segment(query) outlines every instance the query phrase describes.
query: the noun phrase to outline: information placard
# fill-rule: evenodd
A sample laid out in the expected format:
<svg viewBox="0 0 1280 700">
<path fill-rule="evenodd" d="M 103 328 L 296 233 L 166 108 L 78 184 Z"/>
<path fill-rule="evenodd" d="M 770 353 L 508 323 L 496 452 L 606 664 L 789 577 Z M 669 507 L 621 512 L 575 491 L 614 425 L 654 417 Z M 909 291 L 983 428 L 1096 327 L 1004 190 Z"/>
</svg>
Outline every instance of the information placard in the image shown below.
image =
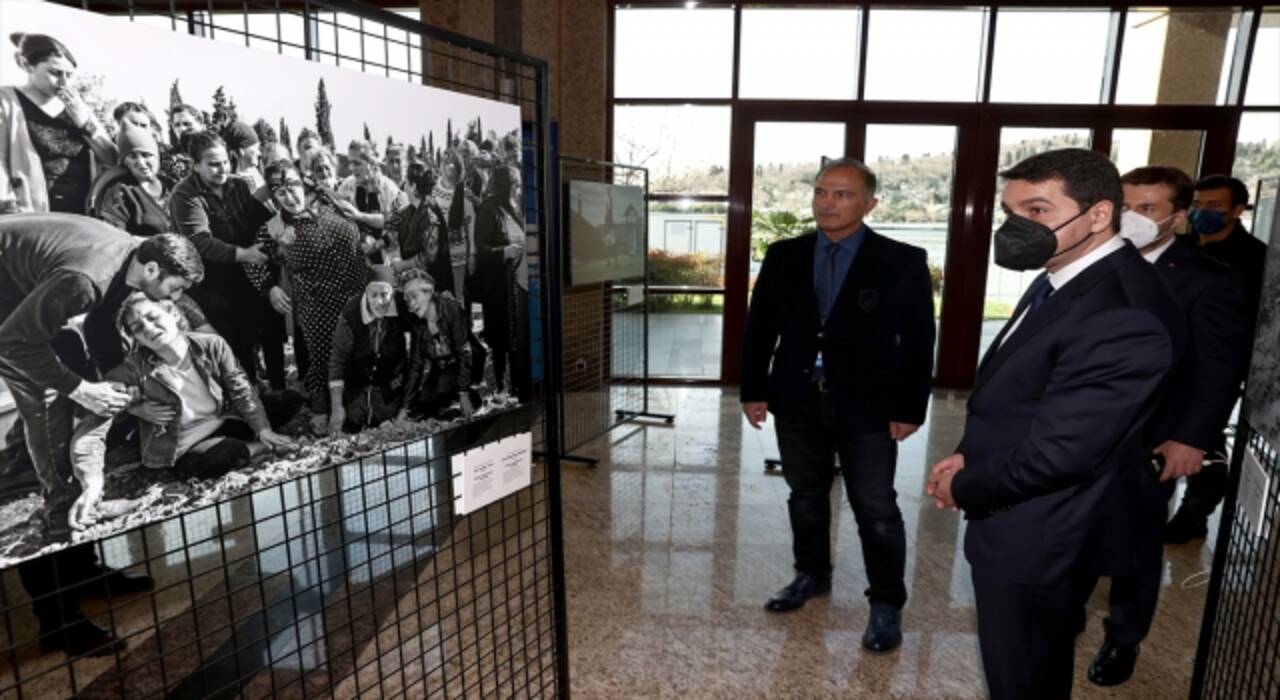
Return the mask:
<svg viewBox="0 0 1280 700">
<path fill-rule="evenodd" d="M 468 514 L 531 485 L 531 432 L 524 432 L 454 455 L 451 460 L 456 501 L 455 513 Z"/>
</svg>

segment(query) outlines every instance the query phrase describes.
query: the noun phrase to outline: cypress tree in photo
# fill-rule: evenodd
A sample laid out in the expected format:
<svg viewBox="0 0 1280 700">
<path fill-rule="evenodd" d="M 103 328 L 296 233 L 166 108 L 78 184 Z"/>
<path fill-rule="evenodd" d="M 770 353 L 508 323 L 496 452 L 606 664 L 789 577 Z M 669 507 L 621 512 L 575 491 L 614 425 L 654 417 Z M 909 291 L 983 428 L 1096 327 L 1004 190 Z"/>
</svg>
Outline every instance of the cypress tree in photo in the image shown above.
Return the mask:
<svg viewBox="0 0 1280 700">
<path fill-rule="evenodd" d="M 331 149 L 335 147 L 334 136 L 331 125 L 331 114 L 332 108 L 328 98 L 323 79 L 320 79 L 315 107 L 316 115 L 317 133 L 322 143 Z"/>
<path fill-rule="evenodd" d="M 280 122 L 279 134 L 281 142 L 287 145 L 291 149 L 293 148 L 294 144 L 289 128 L 283 117 L 281 117 Z"/>
</svg>

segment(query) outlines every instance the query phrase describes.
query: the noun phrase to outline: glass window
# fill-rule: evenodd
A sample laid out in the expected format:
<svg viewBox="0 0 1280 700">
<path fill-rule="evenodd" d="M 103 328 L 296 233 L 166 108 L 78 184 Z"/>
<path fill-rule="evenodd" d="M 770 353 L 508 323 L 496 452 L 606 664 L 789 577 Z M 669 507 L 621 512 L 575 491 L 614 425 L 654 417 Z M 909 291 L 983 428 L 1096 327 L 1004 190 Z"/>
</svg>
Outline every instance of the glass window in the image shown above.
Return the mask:
<svg viewBox="0 0 1280 700">
<path fill-rule="evenodd" d="M 989 251 L 987 277 L 979 355 L 980 360 L 1011 315 L 1014 308 L 1027 288 L 1040 271 L 1013 271 L 995 265 L 994 237 Z M 1002 128 L 1000 136 L 998 170 L 1003 171 L 1030 156 L 1047 150 L 1069 147 L 1088 148 L 1090 144 L 1090 131 L 1085 129 L 1033 128 Z M 993 231 L 1005 220 L 1000 205 L 1004 182 L 1000 180 L 997 185 L 993 222 Z"/>
<path fill-rule="evenodd" d="M 1272 8 L 1263 12 L 1255 41 L 1246 93 L 1245 105 L 1280 105 L 1280 10 Z"/>
<path fill-rule="evenodd" d="M 878 233 L 924 249 L 934 285 L 935 311 L 940 314 L 943 278 L 946 256 L 957 135 L 955 126 L 931 125 L 893 125 L 869 124 L 866 133 L 866 162 L 878 176 L 877 205 L 867 216 L 867 221 Z"/>
<path fill-rule="evenodd" d="M 649 283 L 661 286 L 711 288 L 712 292 L 693 290 L 649 291 L 649 369 L 652 376 L 698 379 L 719 379 L 722 358 L 724 258 L 728 206 L 723 202 L 695 202 L 687 200 L 649 202 L 649 230 L 651 234 L 649 257 Z M 627 323 L 626 314 L 619 314 L 615 323 Z"/>
<path fill-rule="evenodd" d="M 1231 174 L 1244 182 L 1249 189 L 1251 198 L 1256 195 L 1259 181 L 1263 178 L 1280 174 L 1280 112 L 1244 112 L 1241 118 L 1234 161 Z M 1246 227 L 1251 226 L 1252 213 L 1246 210 L 1244 217 Z"/>
<path fill-rule="evenodd" d="M 1105 10 L 1048 10 L 1000 9 L 997 16 L 995 49 L 990 100 L 1000 102 L 1048 103 L 1099 103 L 1105 60 L 1109 42 L 1111 14 Z"/>
<path fill-rule="evenodd" d="M 750 286 L 753 287 L 767 248 L 772 242 L 802 233 L 814 227 L 812 213 L 813 183 L 824 158 L 840 157 L 845 151 L 845 124 L 836 122 L 760 122 L 755 125 L 752 191 L 752 216 Z"/>
<path fill-rule="evenodd" d="M 733 57 L 733 9 L 641 9 L 619 8 L 615 11 L 614 94 L 620 98 L 666 97 L 714 98 L 731 96 Z"/>
<path fill-rule="evenodd" d="M 651 193 L 699 194 L 727 194 L 731 111 L 729 107 L 682 106 L 616 106 L 614 112 L 614 141 L 613 160 L 619 163 L 648 167 Z"/>
<path fill-rule="evenodd" d="M 1232 10 L 1149 8 L 1133 8 L 1127 14 L 1116 101 L 1122 104 L 1213 104 L 1217 101 L 1229 71 L 1239 13 Z"/>
<path fill-rule="evenodd" d="M 747 7 L 742 11 L 739 83 L 739 98 L 834 99 L 853 99 L 856 95 L 860 9 L 764 8 Z"/>
<path fill-rule="evenodd" d="M 1194 179 L 1198 171 L 1204 132 L 1195 130 L 1115 129 L 1112 134 L 1111 158 L 1122 174 L 1136 168 L 1148 165 L 1174 166 L 1182 170 Z"/>
<path fill-rule="evenodd" d="M 864 94 L 867 99 L 890 100 L 976 101 L 987 12 L 982 10 L 871 9 L 868 36 L 867 74 Z M 927 54 L 922 54 L 921 47 L 927 47 Z"/>
</svg>

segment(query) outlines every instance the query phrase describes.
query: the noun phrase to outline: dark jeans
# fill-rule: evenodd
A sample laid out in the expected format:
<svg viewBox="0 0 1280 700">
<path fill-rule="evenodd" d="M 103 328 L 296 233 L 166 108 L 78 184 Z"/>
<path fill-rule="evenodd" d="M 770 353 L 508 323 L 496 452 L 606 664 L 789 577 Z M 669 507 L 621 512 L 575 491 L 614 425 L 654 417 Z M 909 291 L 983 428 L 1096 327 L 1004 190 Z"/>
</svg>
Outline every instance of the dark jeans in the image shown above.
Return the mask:
<svg viewBox="0 0 1280 700">
<path fill-rule="evenodd" d="M 1144 640 L 1149 632 L 1158 602 L 1163 564 L 1163 530 L 1167 517 L 1168 502 L 1174 491 L 1177 481 L 1159 482 L 1144 472 L 1142 479 L 1137 537 L 1137 574 L 1112 577 L 1110 593 L 1110 615 L 1104 623 L 1107 637 L 1121 644 L 1134 645 Z"/>
<path fill-rule="evenodd" d="M 1073 624 L 1085 600 L 1078 588 L 1071 586 L 1029 586 L 1011 582 L 996 572 L 974 567 L 971 572 L 977 607 L 979 643 L 989 694 L 993 700 L 1022 700 L 1030 697 L 1039 700 L 1065 700 L 1070 698 L 1073 681 L 1075 638 Z"/>
<path fill-rule="evenodd" d="M 832 569 L 830 548 L 831 488 L 834 475 L 834 456 L 839 454 L 845 486 L 856 520 L 870 586 L 865 593 L 871 601 L 901 609 L 907 598 L 904 580 L 906 551 L 905 528 L 893 485 L 898 445 L 889 435 L 886 423 L 882 431 L 868 432 L 862 422 L 834 411 L 827 394 L 816 391 L 803 414 L 775 419 L 783 474 L 792 493 L 788 501 L 796 569 L 821 578 L 829 576 Z"/>
<path fill-rule="evenodd" d="M 460 368 L 458 361 L 454 360 L 445 364 L 433 363 L 422 390 L 409 407 L 409 412 L 416 418 L 436 418 L 458 400 L 462 387 L 459 386 Z"/>
<path fill-rule="evenodd" d="M 221 427 L 210 436 L 193 446 L 175 461 L 174 468 L 184 476 L 202 479 L 217 478 L 231 471 L 248 467 L 251 461 L 251 454 L 248 444 L 257 438 L 251 427 L 242 420 L 231 418 L 224 421 Z"/>
</svg>

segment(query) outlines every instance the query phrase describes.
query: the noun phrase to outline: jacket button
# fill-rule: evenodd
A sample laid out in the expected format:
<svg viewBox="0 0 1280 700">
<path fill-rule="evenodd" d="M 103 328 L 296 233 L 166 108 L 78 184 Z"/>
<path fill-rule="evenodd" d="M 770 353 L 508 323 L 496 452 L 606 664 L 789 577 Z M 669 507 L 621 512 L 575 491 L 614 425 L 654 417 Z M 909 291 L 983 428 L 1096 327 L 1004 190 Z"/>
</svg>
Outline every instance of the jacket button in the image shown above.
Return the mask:
<svg viewBox="0 0 1280 700">
<path fill-rule="evenodd" d="M 824 338 L 824 333 L 820 331 L 817 335 L 817 338 L 821 340 L 822 339 Z"/>
</svg>

